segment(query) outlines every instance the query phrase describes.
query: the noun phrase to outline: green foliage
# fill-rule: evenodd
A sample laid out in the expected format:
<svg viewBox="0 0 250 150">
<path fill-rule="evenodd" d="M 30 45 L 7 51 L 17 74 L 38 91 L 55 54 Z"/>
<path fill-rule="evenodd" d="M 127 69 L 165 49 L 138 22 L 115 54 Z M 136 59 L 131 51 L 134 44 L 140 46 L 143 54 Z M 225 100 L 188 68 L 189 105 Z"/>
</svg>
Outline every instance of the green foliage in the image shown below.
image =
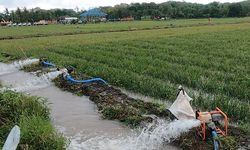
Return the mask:
<svg viewBox="0 0 250 150">
<path fill-rule="evenodd" d="M 245 122 L 242 121 L 238 122 L 239 123 L 239 127 L 243 130 L 248 134 L 250 135 L 250 123 L 249 122 Z"/>
<path fill-rule="evenodd" d="M 141 125 L 142 122 L 146 120 L 147 120 L 147 118 L 142 116 L 138 116 L 134 115 L 135 116 L 128 116 L 125 120 L 125 124 L 130 125 L 128 126 L 135 127 Z"/>
<path fill-rule="evenodd" d="M 32 149 L 36 150 L 44 149 L 48 150 L 52 148 L 53 149 L 64 149 L 64 138 L 56 132 L 51 123 L 49 117 L 49 110 L 46 101 L 39 98 L 35 97 L 26 96 L 20 93 L 16 93 L 11 91 L 0 92 L 0 147 L 2 147 L 6 139 L 8 134 L 13 126 L 16 125 L 20 126 L 21 132 L 21 136 L 20 143 L 17 149 Z"/>
<path fill-rule="evenodd" d="M 149 117 L 144 117 L 143 114 L 147 114 L 140 109 L 142 108 L 138 108 L 131 106 L 112 104 L 114 105 L 102 106 L 98 108 L 102 108 L 101 112 L 103 117 L 106 119 L 114 120 L 115 119 L 119 120 L 132 127 L 136 127 L 140 125 L 144 121 L 149 121 L 153 119 Z M 154 109 L 153 107 L 152 109 Z M 150 110 L 149 108 L 148 110 Z"/>
<path fill-rule="evenodd" d="M 235 150 L 237 146 L 237 142 L 235 138 L 232 136 L 225 136 L 221 137 L 218 137 L 217 141 L 218 140 L 220 145 L 220 149 L 227 150 Z"/>
<path fill-rule="evenodd" d="M 22 8 L 23 9 L 17 8 L 16 10 L 12 10 L 10 13 L 6 8 L 4 15 L 3 13 L 3 17 L 6 21 L 10 21 L 18 23 L 23 22 L 36 22 L 42 20 L 57 20 L 59 17 L 64 16 L 78 16 L 77 12 L 71 9 L 56 9 L 46 10 L 38 8 L 39 7 L 32 9 L 28 10 L 26 7 Z M 0 15 L 0 20 L 1 18 L 1 13 Z"/>
<path fill-rule="evenodd" d="M 124 118 L 125 111 L 123 107 L 119 105 L 117 106 L 108 106 L 102 109 L 102 113 L 104 118 L 109 119 L 117 119 Z"/>
<path fill-rule="evenodd" d="M 1 53 L 0 51 L 0 62 L 6 62 L 13 61 L 21 58 L 17 56 L 16 55 L 12 55 L 7 53 L 2 53 L 4 52 Z"/>
<path fill-rule="evenodd" d="M 46 105 L 46 101 L 44 101 L 36 97 L 32 97 L 24 96 L 23 94 L 11 92 L 12 91 L 8 91 L 4 92 L 1 92 L 0 95 L 0 102 L 1 106 L 5 106 L 0 108 L 1 117 L 0 120 L 0 125 L 3 125 L 7 123 L 16 123 L 20 121 L 21 116 L 30 116 L 28 115 L 41 116 L 45 118 L 43 119 L 49 119 L 49 110 L 47 106 Z"/>
<path fill-rule="evenodd" d="M 43 117 L 37 116 L 29 116 L 27 117 L 22 117 L 19 124 L 21 128 L 21 139 L 19 149 L 25 149 L 40 150 L 44 149 L 45 150 L 51 150 L 51 149 L 55 150 L 59 150 L 64 149 L 65 140 L 61 135 L 56 132 L 53 126 L 49 120 L 45 120 Z"/>
<path fill-rule="evenodd" d="M 158 4 L 153 2 L 149 3 L 141 3 L 143 4 L 138 3 L 124 4 L 117 5 L 113 7 L 101 7 L 107 14 L 107 18 L 111 20 L 118 20 L 122 18 L 130 17 L 134 17 L 136 20 L 140 20 L 145 17 L 149 16 L 150 19 L 161 19 L 161 17 L 176 18 L 196 18 L 219 17 L 241 17 L 250 15 L 250 8 L 249 1 L 245 1 L 236 3 L 222 3 L 214 2 L 207 4 L 202 4 L 183 2 L 173 1 L 170 1 Z M 14 11 L 9 12 L 7 8 L 4 13 L 5 14 L 0 15 L 0 19 L 2 18 L 6 20 L 10 20 L 14 22 L 32 22 L 42 20 L 56 20 L 62 16 L 74 16 L 79 17 L 82 12 L 77 12 L 71 9 L 57 9 L 45 10 L 38 8 L 31 9 L 29 10 L 24 7 L 23 9 L 18 8 Z"/>
<path fill-rule="evenodd" d="M 201 4 L 184 2 L 170 1 L 162 3 L 158 4 L 157 4 L 153 2 L 149 3 L 145 3 L 139 4 L 141 3 L 123 4 L 117 5 L 113 7 L 102 7 L 108 15 L 107 17 L 110 19 L 126 18 L 127 17 L 132 16 L 136 19 L 139 20 L 148 16 L 152 19 L 159 19 L 167 17 L 170 18 L 197 18 L 218 17 L 216 18 L 225 17 L 237 17 L 248 16 L 249 14 L 250 4 L 249 6 L 249 1 L 245 1 L 236 3 L 225 3 L 213 2 L 205 5 Z M 244 8 L 245 10 L 242 9 Z"/>
</svg>

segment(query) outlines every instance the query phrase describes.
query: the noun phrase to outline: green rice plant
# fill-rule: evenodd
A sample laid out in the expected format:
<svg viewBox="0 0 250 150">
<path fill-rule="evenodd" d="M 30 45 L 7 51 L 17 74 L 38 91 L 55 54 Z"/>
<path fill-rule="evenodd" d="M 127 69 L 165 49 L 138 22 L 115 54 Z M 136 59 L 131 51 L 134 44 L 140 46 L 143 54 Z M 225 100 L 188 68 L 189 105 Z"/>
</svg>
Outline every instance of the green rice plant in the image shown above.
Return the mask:
<svg viewBox="0 0 250 150">
<path fill-rule="evenodd" d="M 249 120 L 249 106 L 250 90 L 249 73 L 250 59 L 249 42 L 250 30 L 248 18 L 242 18 L 246 23 L 230 24 L 225 24 L 229 22 L 238 22 L 238 19 L 218 19 L 218 24 L 211 26 L 196 26 L 185 28 L 174 28 L 151 30 L 139 30 L 131 32 L 110 32 L 91 34 L 63 36 L 52 36 L 44 38 L 36 38 L 12 40 L 10 42 L 4 41 L 0 41 L 0 51 L 17 57 L 24 58 L 24 54 L 20 52 L 20 47 L 25 50 L 27 57 L 35 57 L 46 56 L 52 61 L 62 67 L 72 65 L 80 72 L 90 76 L 102 77 L 111 84 L 120 87 L 149 96 L 172 101 L 176 98 L 177 88 L 181 84 L 188 89 L 192 89 L 198 92 L 200 96 L 194 96 L 196 106 L 205 109 L 212 109 L 216 106 L 227 112 L 229 116 L 245 122 Z M 116 24 L 107 24 L 103 27 L 94 25 L 88 25 L 89 29 L 99 27 L 108 32 L 111 28 L 122 28 L 126 26 L 126 23 L 119 26 Z M 151 26 L 149 22 L 134 22 L 138 28 Z M 192 20 L 189 25 L 199 22 L 199 20 Z M 211 97 L 206 97 L 206 95 L 211 95 Z M 183 23 L 183 26 L 188 24 Z M 70 28 L 74 26 L 67 26 Z"/>
<path fill-rule="evenodd" d="M 17 27 L 19 28 L 14 27 L 10 28 L 6 27 L 0 27 L 0 39 L 18 39 L 36 37 L 59 36 L 69 35 L 84 34 L 96 33 L 115 32 L 115 31 L 119 32 L 126 31 L 145 30 L 160 29 L 169 28 L 173 28 L 172 24 L 176 25 L 173 27 L 178 27 L 201 26 L 211 25 L 206 19 L 177 19 L 179 20 L 173 19 L 174 20 L 162 21 L 138 21 L 128 22 L 106 23 L 97 24 L 75 25 L 64 25 L 58 24 L 60 25 L 38 26 L 40 27 L 34 26 L 30 27 L 26 28 L 27 27 Z M 219 19 L 213 18 L 213 24 L 235 24 L 239 23 L 250 22 L 249 16 L 244 18 L 229 18 Z"/>
</svg>

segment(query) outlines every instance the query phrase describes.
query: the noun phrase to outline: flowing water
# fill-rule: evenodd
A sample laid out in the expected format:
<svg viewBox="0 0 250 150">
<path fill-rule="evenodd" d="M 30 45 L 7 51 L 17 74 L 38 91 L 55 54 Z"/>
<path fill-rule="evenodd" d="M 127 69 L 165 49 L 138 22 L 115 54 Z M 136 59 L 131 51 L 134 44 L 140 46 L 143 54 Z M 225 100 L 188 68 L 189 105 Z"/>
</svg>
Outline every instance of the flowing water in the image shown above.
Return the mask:
<svg viewBox="0 0 250 150">
<path fill-rule="evenodd" d="M 27 65 L 31 64 L 40 60 L 36 59 L 25 59 L 27 60 L 23 60 L 12 62 L 14 63 L 8 64 L 0 63 L 0 75 L 2 75 L 10 73 L 17 71 L 17 69 L 19 69 L 26 65 Z"/>
<path fill-rule="evenodd" d="M 116 121 L 102 120 L 93 101 L 92 103 L 86 96 L 79 97 L 67 92 L 60 90 L 51 83 L 51 80 L 60 74 L 61 72 L 57 71 L 46 74 L 39 77 L 18 70 L 23 66 L 37 61 L 38 60 L 26 60 L 21 62 L 16 62 L 12 64 L 4 64 L 0 63 L 0 80 L 4 85 L 9 87 L 9 89 L 22 92 L 33 95 L 47 98 L 51 109 L 51 116 L 56 127 L 71 141 L 67 149 L 70 150 L 80 150 L 78 149 L 87 150 L 173 150 L 178 148 L 168 145 L 171 139 L 178 137 L 181 133 L 186 132 L 191 128 L 199 125 L 199 122 L 192 120 L 186 120 L 169 122 L 165 120 L 157 120 L 141 130 L 139 129 L 133 131 L 120 123 Z"/>
<path fill-rule="evenodd" d="M 75 139 L 71 142 L 70 149 L 77 149 L 82 148 L 87 150 L 91 149 L 92 150 L 172 150 L 176 149 L 177 150 L 178 148 L 168 145 L 171 140 L 176 138 L 178 137 L 183 133 L 188 132 L 190 128 L 196 127 L 200 125 L 200 122 L 196 120 L 176 120 L 172 122 L 169 122 L 165 120 L 156 120 L 156 122 L 150 124 L 146 127 L 142 129 L 142 131 L 135 133 L 135 134 L 123 137 L 115 138 L 108 138 L 103 136 L 92 138 L 83 142 L 77 142 L 82 138 Z"/>
</svg>

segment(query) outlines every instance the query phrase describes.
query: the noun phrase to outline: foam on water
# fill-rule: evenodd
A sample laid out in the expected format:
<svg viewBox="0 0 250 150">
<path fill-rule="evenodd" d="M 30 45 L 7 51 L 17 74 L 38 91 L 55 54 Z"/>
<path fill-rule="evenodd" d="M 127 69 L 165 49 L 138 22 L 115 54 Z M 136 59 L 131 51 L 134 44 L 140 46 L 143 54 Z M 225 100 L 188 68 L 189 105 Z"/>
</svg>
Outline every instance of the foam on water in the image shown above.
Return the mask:
<svg viewBox="0 0 250 150">
<path fill-rule="evenodd" d="M 39 61 L 39 59 L 25 59 L 27 60 L 23 60 L 12 62 L 14 63 L 8 64 L 0 63 L 0 75 L 11 73 L 17 71 L 23 67 L 23 66 L 31 64 L 35 62 Z"/>
<path fill-rule="evenodd" d="M 188 132 L 191 128 L 196 127 L 200 125 L 200 122 L 196 120 L 176 120 L 172 122 L 171 122 L 164 120 L 157 120 L 156 123 L 152 123 L 150 124 L 142 130 L 139 134 L 135 134 L 131 136 L 114 138 L 108 138 L 103 136 L 99 136 L 94 138 L 89 139 L 83 142 L 81 142 L 81 136 L 79 136 L 79 135 L 72 139 L 70 144 L 68 148 L 66 149 L 71 150 L 80 150 L 78 149 L 85 150 L 158 150 L 165 149 L 164 147 L 174 139 L 178 137 L 183 133 Z"/>
<path fill-rule="evenodd" d="M 51 80 L 55 79 L 55 78 L 63 72 L 59 71 L 54 71 L 56 72 L 51 72 L 43 75 L 39 77 L 34 76 L 36 77 L 29 79 L 31 80 L 26 80 L 16 85 L 15 84 L 13 88 L 11 88 L 9 89 L 15 91 L 19 92 L 23 92 L 27 91 L 34 90 L 47 87 L 47 86 L 51 85 Z"/>
</svg>

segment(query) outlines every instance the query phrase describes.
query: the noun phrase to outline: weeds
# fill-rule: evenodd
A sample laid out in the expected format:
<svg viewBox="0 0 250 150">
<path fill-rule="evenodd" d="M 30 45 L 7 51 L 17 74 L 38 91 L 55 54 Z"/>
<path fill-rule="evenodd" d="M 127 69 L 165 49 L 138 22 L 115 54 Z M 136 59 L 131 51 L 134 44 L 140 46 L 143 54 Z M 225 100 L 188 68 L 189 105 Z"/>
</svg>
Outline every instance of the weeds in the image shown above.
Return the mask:
<svg viewBox="0 0 250 150">
<path fill-rule="evenodd" d="M 49 116 L 49 110 L 46 101 L 42 100 L 41 98 L 26 96 L 20 93 L 16 93 L 11 91 L 0 92 L 0 147 L 2 147 L 6 139 L 8 134 L 13 126 L 16 125 L 20 126 L 21 130 L 21 134 L 20 143 L 18 149 L 23 150 L 32 149 L 36 150 L 45 149 L 43 150 L 57 149 L 59 150 L 64 149 L 65 144 L 65 140 L 62 135 L 58 134 L 51 123 Z"/>
</svg>

